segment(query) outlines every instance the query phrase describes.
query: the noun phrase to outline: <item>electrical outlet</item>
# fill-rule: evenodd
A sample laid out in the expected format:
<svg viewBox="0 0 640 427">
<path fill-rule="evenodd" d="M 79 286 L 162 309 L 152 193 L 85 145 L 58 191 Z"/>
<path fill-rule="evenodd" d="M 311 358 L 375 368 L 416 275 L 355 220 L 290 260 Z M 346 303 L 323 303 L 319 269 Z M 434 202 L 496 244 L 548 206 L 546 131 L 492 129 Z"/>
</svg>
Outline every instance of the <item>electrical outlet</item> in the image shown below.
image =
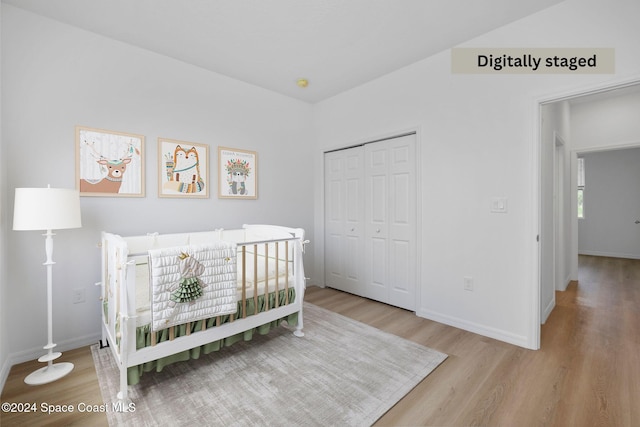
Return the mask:
<svg viewBox="0 0 640 427">
<path fill-rule="evenodd" d="M 85 292 L 84 288 L 77 288 L 72 291 L 72 302 L 73 304 L 84 303 L 85 301 Z"/>
<path fill-rule="evenodd" d="M 466 276 L 464 277 L 463 278 L 463 282 L 464 290 L 471 291 L 473 291 L 474 290 L 473 279 L 471 276 Z"/>
</svg>

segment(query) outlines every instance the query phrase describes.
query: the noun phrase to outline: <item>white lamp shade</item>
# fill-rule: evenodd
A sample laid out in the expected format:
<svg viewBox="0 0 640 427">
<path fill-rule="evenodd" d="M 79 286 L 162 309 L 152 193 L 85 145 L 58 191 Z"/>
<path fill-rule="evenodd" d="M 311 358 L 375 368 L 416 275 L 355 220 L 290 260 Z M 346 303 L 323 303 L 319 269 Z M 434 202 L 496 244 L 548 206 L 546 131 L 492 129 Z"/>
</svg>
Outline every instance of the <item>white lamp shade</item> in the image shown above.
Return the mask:
<svg viewBox="0 0 640 427">
<path fill-rule="evenodd" d="M 13 230 L 55 230 L 81 227 L 81 215 L 79 191 L 70 189 L 50 188 L 16 188 L 15 194 Z"/>
</svg>

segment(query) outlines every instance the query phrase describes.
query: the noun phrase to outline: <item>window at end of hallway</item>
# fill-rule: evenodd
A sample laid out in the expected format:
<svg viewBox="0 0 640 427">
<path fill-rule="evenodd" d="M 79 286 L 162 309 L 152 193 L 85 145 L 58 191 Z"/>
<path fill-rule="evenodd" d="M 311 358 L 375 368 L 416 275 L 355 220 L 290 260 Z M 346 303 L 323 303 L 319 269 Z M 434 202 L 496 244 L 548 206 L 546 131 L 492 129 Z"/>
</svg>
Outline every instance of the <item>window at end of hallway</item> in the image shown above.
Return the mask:
<svg viewBox="0 0 640 427">
<path fill-rule="evenodd" d="M 577 181 L 577 212 L 578 218 L 584 218 L 584 200 L 585 178 L 585 171 L 584 158 L 578 158 L 577 169 L 578 174 Z"/>
</svg>

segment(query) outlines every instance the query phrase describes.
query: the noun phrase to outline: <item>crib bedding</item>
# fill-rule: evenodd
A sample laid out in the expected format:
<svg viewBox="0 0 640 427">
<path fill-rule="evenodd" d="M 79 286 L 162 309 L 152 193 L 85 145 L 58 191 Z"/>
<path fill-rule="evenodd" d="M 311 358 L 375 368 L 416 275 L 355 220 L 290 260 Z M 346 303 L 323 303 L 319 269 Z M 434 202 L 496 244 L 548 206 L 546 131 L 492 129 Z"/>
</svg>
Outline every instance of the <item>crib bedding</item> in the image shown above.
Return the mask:
<svg viewBox="0 0 640 427">
<path fill-rule="evenodd" d="M 258 291 L 254 300 L 254 286 L 245 285 L 245 299 L 242 298 L 242 282 L 238 281 L 237 296 L 237 312 L 231 315 L 223 315 L 178 325 L 172 328 L 168 328 L 157 331 L 152 330 L 150 302 L 149 273 L 147 257 L 136 257 L 136 300 L 137 304 L 136 329 L 136 350 L 181 337 L 202 330 L 204 321 L 206 329 L 228 324 L 236 319 L 261 313 L 279 306 L 295 302 L 296 296 L 295 288 L 291 286 L 284 286 L 285 274 L 281 275 L 282 281 L 276 293 L 274 277 L 270 277 L 265 291 L 264 277 L 256 286 Z M 273 328 L 279 326 L 282 321 L 286 321 L 292 328 L 298 324 L 298 311 L 287 316 L 246 331 L 187 350 L 131 367 L 127 368 L 127 385 L 137 385 L 144 373 L 153 371 L 161 372 L 164 367 L 174 363 L 197 359 L 201 356 L 214 352 L 240 341 L 250 341 L 256 333 L 260 335 L 267 334 Z M 107 301 L 103 310 L 107 312 Z M 279 270 L 287 270 L 279 266 Z"/>
<path fill-rule="evenodd" d="M 219 241 L 201 245 L 181 246 L 149 250 L 149 265 L 152 301 L 152 324 L 154 331 L 191 321 L 200 320 L 224 314 L 234 313 L 236 309 L 236 264 L 235 247 L 231 243 Z"/>
<path fill-rule="evenodd" d="M 245 260 L 244 275 L 238 274 L 236 293 L 236 300 L 241 302 L 243 294 L 243 283 L 241 277 L 245 277 L 245 295 L 246 299 L 252 299 L 256 288 L 258 296 L 274 292 L 276 288 L 276 270 L 277 272 L 277 285 L 279 290 L 294 285 L 291 281 L 293 277 L 293 263 L 289 260 L 279 259 L 276 266 L 276 257 L 268 257 L 268 266 L 266 270 L 269 278 L 265 284 L 265 257 L 257 254 L 258 270 L 254 271 L 254 262 L 256 257 L 254 253 L 247 251 Z M 136 326 L 144 326 L 150 323 L 152 318 L 151 305 L 151 290 L 149 276 L 149 268 L 148 255 L 132 257 L 135 262 L 136 283 Z M 238 255 L 236 268 L 238 273 L 243 272 L 242 257 Z"/>
<path fill-rule="evenodd" d="M 127 385 L 136 385 L 145 372 L 161 372 L 164 367 L 177 362 L 188 361 L 232 345 L 240 341 L 250 341 L 256 333 L 262 335 L 269 333 L 271 329 L 280 325 L 283 320 L 292 327 L 298 325 L 298 312 L 287 316 L 246 331 L 187 350 L 135 366 L 129 367 L 127 371 Z M 227 324 L 233 320 L 231 315 L 225 315 L 218 318 L 213 318 L 176 326 L 172 334 L 168 328 L 157 332 L 152 332 L 150 324 L 136 327 L 136 351 L 153 345 L 154 337 L 156 343 L 166 342 L 201 330 L 204 321 L 207 329 Z M 257 298 L 257 311 L 253 299 L 247 299 L 246 316 L 252 316 L 274 308 L 278 305 L 284 305 L 287 301 L 291 303 L 295 301 L 296 295 L 294 288 L 278 291 L 278 300 L 276 304 L 276 292 L 272 292 L 265 298 L 264 293 Z M 237 300 L 238 310 L 234 317 L 242 317 L 245 310 L 241 300 Z"/>
</svg>

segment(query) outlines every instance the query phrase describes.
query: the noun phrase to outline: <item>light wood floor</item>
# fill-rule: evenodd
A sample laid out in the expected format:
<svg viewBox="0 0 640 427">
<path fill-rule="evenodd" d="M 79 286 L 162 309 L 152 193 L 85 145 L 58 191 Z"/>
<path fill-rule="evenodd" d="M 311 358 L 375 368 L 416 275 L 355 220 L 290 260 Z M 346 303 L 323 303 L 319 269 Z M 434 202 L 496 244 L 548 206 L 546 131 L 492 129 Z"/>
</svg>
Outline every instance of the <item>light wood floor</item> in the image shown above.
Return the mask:
<svg viewBox="0 0 640 427">
<path fill-rule="evenodd" d="M 307 301 L 448 354 L 449 358 L 384 416 L 378 421 L 377 425 L 501 426 L 640 426 L 640 261 L 585 256 L 580 258 L 579 283 L 572 283 L 567 291 L 556 293 L 556 306 L 542 330 L 542 349 L 531 351 L 420 318 L 409 312 L 335 290 L 310 287 L 305 295 Z M 54 404 L 102 404 L 90 350 L 86 347 L 63 354 L 64 359 L 76 363 L 76 368 L 70 376 L 51 384 L 34 387 L 24 385 L 22 378 L 40 365 L 36 362 L 30 362 L 13 367 L 2 395 L 1 402 L 30 402 Z M 81 414 L 77 412 L 71 414 L 53 415 L 0 413 L 0 425 L 106 425 L 105 414 Z"/>
</svg>

